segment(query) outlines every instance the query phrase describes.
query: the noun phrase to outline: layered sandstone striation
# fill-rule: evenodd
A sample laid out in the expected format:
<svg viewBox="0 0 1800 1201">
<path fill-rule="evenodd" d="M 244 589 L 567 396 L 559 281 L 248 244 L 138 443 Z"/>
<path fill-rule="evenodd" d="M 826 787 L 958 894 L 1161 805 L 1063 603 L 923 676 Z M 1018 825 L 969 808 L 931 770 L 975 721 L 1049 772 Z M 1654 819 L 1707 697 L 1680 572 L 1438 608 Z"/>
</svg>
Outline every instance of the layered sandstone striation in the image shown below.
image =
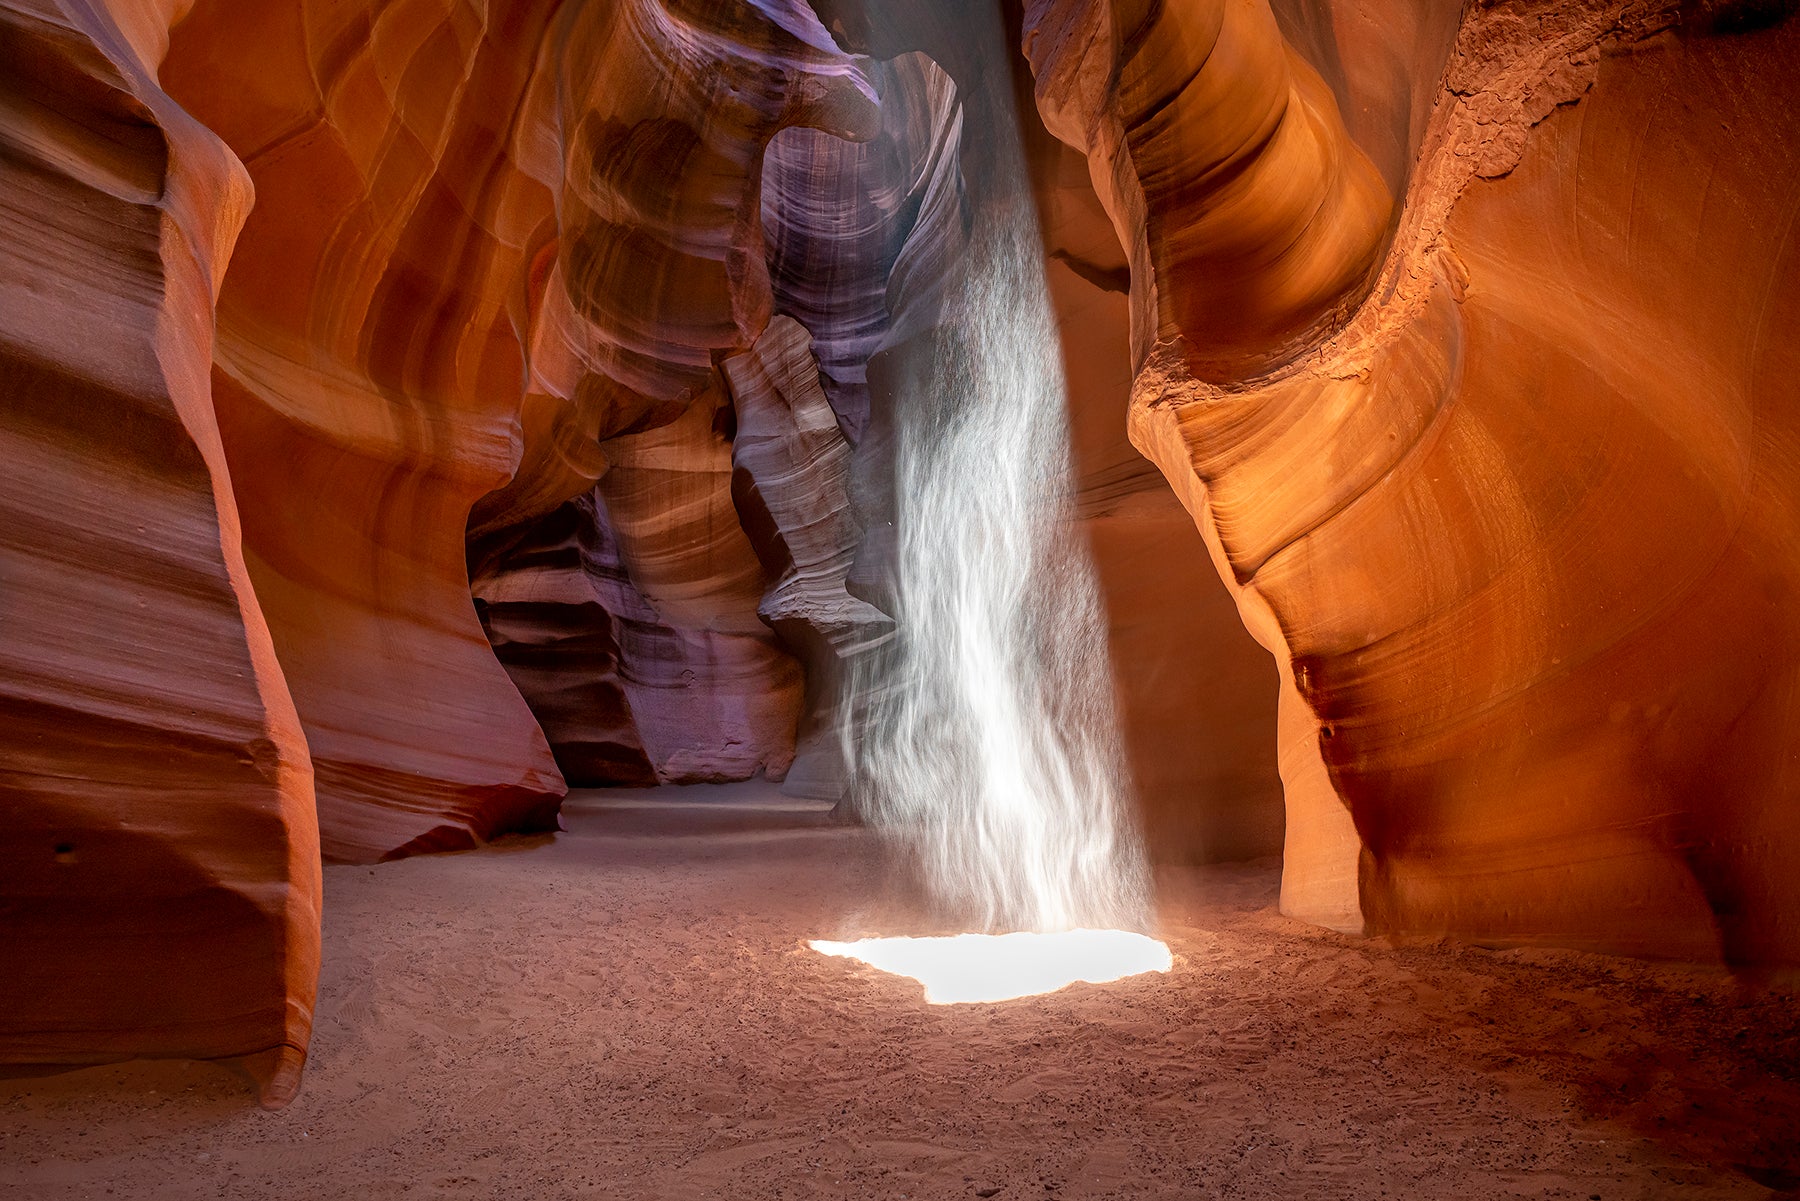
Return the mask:
<svg viewBox="0 0 1800 1201">
<path fill-rule="evenodd" d="M 850 766 L 843 753 L 854 728 L 850 687 L 860 657 L 876 652 L 893 631 L 889 616 L 847 591 L 847 579 L 861 535 L 849 498 L 850 447 L 825 396 L 808 332 L 790 317 L 776 317 L 751 351 L 723 360 L 722 369 L 731 394 L 736 424 L 732 447 L 738 511 L 744 513 L 772 580 L 756 613 L 797 653 L 806 671 L 806 713 L 797 734 L 796 762 L 787 777 L 790 793 L 835 799 L 843 795 Z"/>
<path fill-rule="evenodd" d="M 553 4 L 518 5 L 494 26 L 454 2 L 428 10 L 329 8 L 299 2 L 268 5 L 203 4 L 177 28 L 166 73 L 172 92 L 240 154 L 259 194 L 221 289 L 212 394 L 242 511 L 245 554 L 313 753 L 324 854 L 350 862 L 471 845 L 504 830 L 547 826 L 564 788 L 536 722 L 492 656 L 470 603 L 462 534 L 472 503 L 507 480 L 515 465 L 521 355 L 511 309 L 533 238 L 552 213 L 551 194 L 524 169 L 531 125 L 502 119 L 525 108 Z"/>
<path fill-rule="evenodd" d="M 1028 146 L 1049 259 L 1047 284 L 1063 350 L 1079 535 L 1086 539 L 1105 603 L 1121 734 L 1146 844 L 1160 862 L 1208 862 L 1280 854 L 1283 835 L 1281 784 L 1275 766 L 1277 674 L 1268 653 L 1248 635 L 1192 521 L 1157 470 L 1128 440 L 1126 419 L 1133 379 L 1129 349 L 1128 271 L 1119 243 L 1087 179 L 1085 159 L 1047 136 Z"/>
<path fill-rule="evenodd" d="M 531 571 L 541 526 L 596 521 L 580 538 L 617 549 L 617 560 L 598 570 L 591 555 L 580 570 L 595 579 L 575 608 L 554 619 L 540 598 L 535 632 L 515 624 L 499 649 L 566 763 L 589 736 L 610 744 L 615 721 L 601 709 L 587 734 L 566 700 L 588 688 L 581 669 L 550 648 L 567 633 L 622 622 L 617 663 L 654 776 L 669 783 L 783 774 L 792 760 L 802 681 L 798 664 L 755 613 L 767 580 L 732 503 L 729 411 L 714 358 L 754 345 L 775 308 L 762 208 L 765 159 L 777 137 L 808 136 L 841 147 L 872 137 L 880 126 L 874 84 L 829 39 L 807 7 L 790 3 L 585 5 L 566 12 L 558 33 L 556 93 L 565 112 L 557 165 L 559 228 L 535 258 L 530 280 L 522 460 L 511 482 L 477 504 L 471 524 L 475 560 L 511 577 Z M 592 609 L 593 587 L 611 600 L 604 619 Z M 509 617 L 488 609 L 490 634 Z"/>
<path fill-rule="evenodd" d="M 1314 70 L 1251 5 L 1140 13 L 1121 5 L 1049 2 L 1032 7 L 1039 102 L 1057 133 L 1082 148 L 1134 265 L 1134 441 L 1157 461 L 1202 526 L 1250 627 L 1284 667 L 1283 772 L 1289 807 L 1285 908 L 1339 927 L 1573 944 L 1764 965 L 1800 959 L 1796 897 L 1779 886 L 1800 854 L 1791 773 L 1775 732 L 1793 719 L 1790 586 L 1794 483 L 1791 315 L 1800 295 L 1789 235 L 1800 171 L 1788 129 L 1799 35 L 1792 21 L 1699 19 L 1662 6 L 1502 4 L 1471 11 L 1459 30 L 1430 122 L 1392 90 L 1383 102 L 1416 149 L 1391 216 Z M 1240 187 L 1291 172 L 1314 189 L 1306 205 L 1265 205 L 1270 225 L 1246 260 L 1293 259 L 1275 277 L 1200 275 L 1195 251 L 1241 207 Z M 1285 102 L 1269 104 L 1271 62 L 1289 71 Z M 1410 26 L 1423 45 L 1441 40 L 1430 15 Z"/>
<path fill-rule="evenodd" d="M 363 860 L 457 846 L 550 823 L 564 784 L 540 726 L 491 652 L 471 597 L 463 542 L 473 506 L 502 544 L 558 544 L 534 519 L 586 496 L 588 525 L 566 532 L 612 587 L 602 629 L 539 657 L 537 669 L 565 688 L 595 672 L 588 695 L 564 701 L 590 725 L 615 726 L 569 760 L 574 771 L 615 780 L 710 778 L 786 767 L 801 703 L 799 667 L 754 613 L 768 582 L 735 520 L 693 548 L 664 546 L 730 513 L 731 454 L 711 354 L 753 344 L 772 307 L 757 206 L 766 141 L 797 124 L 867 138 L 878 123 L 873 88 L 801 3 L 418 5 L 127 5 L 35 0 L 4 8 L 6 183 L 6 615 L 0 638 L 8 728 L 5 933 L 34 966 L 8 977 L 4 1059 L 62 1062 L 134 1054 L 259 1055 L 275 1101 L 296 1086 L 316 973 L 319 856 Z M 533 639 L 536 599 L 488 617 L 501 642 Z M 616 437 L 615 530 L 592 485 Z"/>
<path fill-rule="evenodd" d="M 599 500 L 591 490 L 558 508 L 473 571 L 472 587 L 483 626 L 495 654 L 540 723 L 564 779 L 573 787 L 654 785 L 659 782 L 632 714 L 633 685 L 626 680 L 625 646 L 635 641 L 627 631 L 629 616 L 643 607 L 625 572 Z"/>
<path fill-rule="evenodd" d="M 558 198 L 554 242 L 540 250 L 532 281 L 521 465 L 510 483 L 478 505 L 472 530 L 479 534 L 528 521 L 585 490 L 607 469 L 598 442 L 670 422 L 715 385 L 714 354 L 750 347 L 774 310 L 760 211 L 764 157 L 770 142 L 787 129 L 815 129 L 842 139 L 867 140 L 880 128 L 876 92 L 856 62 L 837 48 L 802 0 L 726 3 L 721 0 L 629 0 L 625 4 L 570 4 L 558 27 L 552 75 L 543 87 L 559 107 L 558 122 L 535 137 L 544 177 Z"/>
<path fill-rule="evenodd" d="M 619 601 L 629 605 L 632 635 L 623 648 L 627 677 L 638 690 L 633 703 L 640 731 L 659 778 L 670 783 L 732 781 L 760 773 L 780 780 L 793 761 L 796 732 L 803 703 L 804 672 L 757 612 L 770 579 L 740 520 L 733 495 L 732 445 L 726 434 L 732 411 L 721 388 L 707 393 L 676 421 L 646 432 L 612 439 L 601 447 L 611 464 L 596 489 L 632 590 Z"/>
<path fill-rule="evenodd" d="M 250 1056 L 275 1104 L 295 1089 L 318 967 L 319 863 L 460 847 L 551 823 L 565 785 L 789 776 L 802 791 L 840 789 L 841 681 L 888 630 L 897 420 L 970 346 L 948 311 L 982 206 L 1010 202 L 986 160 L 1012 75 L 954 0 L 397 2 L 9 0 L 0 25 L 0 792 L 1 1061 L 83 1063 L 136 1054 Z M 1558 943 L 1760 966 L 1800 962 L 1800 783 L 1787 742 L 1799 716 L 1800 372 L 1799 23 L 1783 2 L 1262 0 L 1034 0 L 1002 7 L 1035 76 L 1025 135 L 1068 367 L 1081 524 L 1108 596 L 1126 738 L 1154 845 L 1178 859 L 1265 852 L 1281 829 L 1270 764 L 1278 725 L 1287 912 L 1338 928 Z"/>
<path fill-rule="evenodd" d="M 249 178 L 231 151 L 158 87 L 168 15 L 142 6 L 27 1 L 0 6 L 0 560 L 0 998 L 0 1063 L 96 1062 L 136 1055 L 250 1056 L 270 1105 L 292 1097 L 305 1056 L 318 969 L 320 873 L 308 751 L 239 547 L 237 502 L 208 393 L 215 293 L 252 198 Z"/>
<path fill-rule="evenodd" d="M 877 116 L 872 88 L 801 3 L 668 5 L 645 0 L 619 5 L 532 3 L 489 14 L 455 3 L 426 6 L 204 5 L 178 29 L 168 72 L 175 94 L 240 152 L 261 192 L 223 288 L 214 396 L 245 513 L 246 552 L 314 753 L 325 853 L 351 861 L 471 845 L 500 831 L 548 825 L 564 786 L 538 723 L 495 661 L 469 598 L 464 529 L 506 540 L 591 487 L 607 466 L 604 439 L 673 422 L 712 388 L 712 353 L 751 344 L 771 311 L 757 204 L 763 148 L 780 129 L 813 124 L 847 137 L 869 136 Z M 704 753 L 717 728 L 699 726 L 667 762 Z M 777 762 L 781 754 L 761 744 L 738 759 Z M 708 682 L 676 664 L 669 673 L 702 691 Z M 753 690 L 742 664 L 717 671 Z"/>
</svg>

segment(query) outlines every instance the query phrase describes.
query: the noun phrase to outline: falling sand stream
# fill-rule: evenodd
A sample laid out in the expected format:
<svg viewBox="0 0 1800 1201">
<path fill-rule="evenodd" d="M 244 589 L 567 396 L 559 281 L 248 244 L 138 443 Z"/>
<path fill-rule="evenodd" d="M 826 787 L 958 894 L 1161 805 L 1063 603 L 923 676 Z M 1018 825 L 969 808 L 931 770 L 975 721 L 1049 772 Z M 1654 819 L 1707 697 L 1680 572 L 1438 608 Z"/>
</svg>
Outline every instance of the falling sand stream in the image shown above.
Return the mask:
<svg viewBox="0 0 1800 1201">
<path fill-rule="evenodd" d="M 880 675 L 858 681 L 859 742 L 850 752 L 870 823 L 909 853 L 940 911 L 972 932 L 1016 938 L 892 939 L 815 946 L 915 976 L 922 957 L 954 956 L 953 981 L 926 980 L 932 1000 L 987 999 L 1168 967 L 1167 950 L 1142 934 L 1151 927 L 1147 866 L 1130 809 L 1117 725 L 1105 614 L 1086 545 L 1073 516 L 1066 390 L 1038 228 L 1009 93 L 997 82 L 972 101 L 992 120 L 966 113 L 964 134 L 981 138 L 980 154 L 962 157 L 974 214 L 968 255 L 916 394 L 904 397 L 896 417 L 897 565 L 895 646 Z"/>
</svg>

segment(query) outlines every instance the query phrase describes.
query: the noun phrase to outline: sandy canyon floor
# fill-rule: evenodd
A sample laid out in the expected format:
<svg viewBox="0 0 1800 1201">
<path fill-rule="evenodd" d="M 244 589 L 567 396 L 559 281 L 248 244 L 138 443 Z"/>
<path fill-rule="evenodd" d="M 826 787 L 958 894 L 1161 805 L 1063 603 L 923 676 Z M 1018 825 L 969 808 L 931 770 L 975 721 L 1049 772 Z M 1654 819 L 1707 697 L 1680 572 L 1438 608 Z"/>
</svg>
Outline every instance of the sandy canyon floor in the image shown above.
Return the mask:
<svg viewBox="0 0 1800 1201">
<path fill-rule="evenodd" d="M 0 1081 L 0 1198 L 45 1201 L 67 1198 L 694 1198 L 1069 1199 L 1082 1198 L 1731 1198 L 1800 1194 L 1800 1011 L 1791 992 L 1744 993 L 1718 976 L 1565 953 L 1393 946 L 1318 932 L 1276 914 L 1274 864 L 1163 873 L 1163 930 L 1177 958 L 1172 973 L 989 1006 L 925 1007 L 917 984 L 808 951 L 804 939 L 873 932 L 900 911 L 893 871 L 869 836 L 759 785 L 665 793 L 577 793 L 558 836 L 508 840 L 479 852 L 327 871 L 326 956 L 311 1060 L 302 1097 L 280 1114 L 258 1111 L 234 1070 L 215 1064 L 136 1064 Z"/>
</svg>

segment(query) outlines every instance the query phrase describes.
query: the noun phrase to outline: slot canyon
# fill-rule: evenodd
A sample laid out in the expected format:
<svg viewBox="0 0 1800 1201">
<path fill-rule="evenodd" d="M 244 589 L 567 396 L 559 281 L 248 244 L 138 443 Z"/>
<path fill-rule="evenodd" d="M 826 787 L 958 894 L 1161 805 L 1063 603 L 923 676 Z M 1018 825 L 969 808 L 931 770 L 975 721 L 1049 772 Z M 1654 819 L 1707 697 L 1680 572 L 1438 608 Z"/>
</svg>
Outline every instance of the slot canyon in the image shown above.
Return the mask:
<svg viewBox="0 0 1800 1201">
<path fill-rule="evenodd" d="M 1091 1199 L 1800 1198 L 1800 0 L 0 0 L 0 1201 L 126 1198 Z"/>
</svg>

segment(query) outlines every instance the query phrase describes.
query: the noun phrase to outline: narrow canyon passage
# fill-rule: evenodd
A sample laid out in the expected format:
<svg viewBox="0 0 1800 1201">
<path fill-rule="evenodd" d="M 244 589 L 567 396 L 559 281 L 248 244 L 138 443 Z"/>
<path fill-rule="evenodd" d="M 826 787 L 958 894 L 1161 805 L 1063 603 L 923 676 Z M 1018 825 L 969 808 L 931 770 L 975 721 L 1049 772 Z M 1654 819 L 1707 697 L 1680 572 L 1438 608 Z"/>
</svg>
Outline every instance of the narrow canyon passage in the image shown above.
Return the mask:
<svg viewBox="0 0 1800 1201">
<path fill-rule="evenodd" d="M 751 785 L 575 794 L 564 807 L 565 833 L 511 838 L 461 855 L 326 869 L 325 967 L 307 1087 L 284 1112 L 245 1107 L 243 1079 L 217 1064 L 146 1062 L 0 1081 L 0 1196 L 10 1201 L 86 1198 L 810 1198 L 1605 1198 L 1764 1198 L 1800 1187 L 1800 1049 L 1792 1000 L 1741 993 L 1722 976 L 1566 952 L 1400 947 L 1339 936 L 1278 916 L 1273 862 L 1166 871 L 1158 878 L 1163 931 L 1177 957 L 1173 972 L 993 1006 L 924 1007 L 916 984 L 806 951 L 803 939 L 905 921 L 903 910 L 871 908 L 894 881 L 868 831 L 831 824 L 820 806 Z"/>
</svg>

